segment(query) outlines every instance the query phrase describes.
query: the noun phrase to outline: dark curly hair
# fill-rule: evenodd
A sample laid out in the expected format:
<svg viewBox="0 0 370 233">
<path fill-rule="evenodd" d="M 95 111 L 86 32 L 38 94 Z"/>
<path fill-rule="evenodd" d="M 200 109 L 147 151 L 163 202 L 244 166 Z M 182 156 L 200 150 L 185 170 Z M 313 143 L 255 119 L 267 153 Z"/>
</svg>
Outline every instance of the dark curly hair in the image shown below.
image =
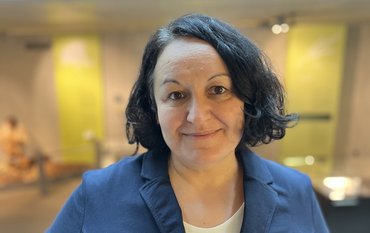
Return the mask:
<svg viewBox="0 0 370 233">
<path fill-rule="evenodd" d="M 227 67 L 232 80 L 233 90 L 238 98 L 244 102 L 245 126 L 242 138 L 238 146 L 254 146 L 262 143 L 267 144 L 274 140 L 283 138 L 287 127 L 299 117 L 295 114 L 285 114 L 284 101 L 284 89 L 271 68 L 268 60 L 260 49 L 231 25 L 211 17 L 198 14 L 190 14 L 178 18 L 165 27 L 161 28 L 149 39 L 144 52 L 139 76 L 132 90 L 126 112 L 127 123 L 126 132 L 129 142 L 140 144 L 150 150 L 169 150 L 163 138 L 161 130 L 156 118 L 157 114 L 153 91 L 153 73 L 159 56 L 166 46 L 172 41 L 178 38 L 184 37 L 197 38 L 206 42 L 215 48 Z"/>
</svg>

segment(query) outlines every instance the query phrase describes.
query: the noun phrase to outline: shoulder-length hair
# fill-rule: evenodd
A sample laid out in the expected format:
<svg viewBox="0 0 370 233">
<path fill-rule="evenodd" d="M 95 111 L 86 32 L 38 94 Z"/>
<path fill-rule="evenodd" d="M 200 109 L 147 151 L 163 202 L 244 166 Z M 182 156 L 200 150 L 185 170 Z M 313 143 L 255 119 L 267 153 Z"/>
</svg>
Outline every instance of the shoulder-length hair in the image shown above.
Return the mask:
<svg viewBox="0 0 370 233">
<path fill-rule="evenodd" d="M 238 146 L 254 146 L 262 143 L 267 144 L 274 140 L 284 138 L 286 128 L 293 122 L 297 120 L 297 114 L 285 114 L 284 97 L 284 90 L 276 75 L 272 70 L 268 60 L 260 49 L 245 36 L 232 26 L 215 18 L 198 14 L 189 14 L 181 17 L 173 21 L 167 26 L 156 31 L 149 40 L 144 52 L 139 76 L 132 90 L 126 111 L 127 124 L 125 129 L 130 144 L 137 143 L 150 150 L 156 149 L 163 150 L 168 148 L 163 138 L 160 126 L 157 121 L 157 113 L 153 90 L 153 73 L 159 56 L 166 46 L 175 39 L 184 37 L 197 38 L 206 42 L 213 46 L 227 66 L 232 82 L 233 90 L 238 98 L 244 102 L 245 125 L 243 135 Z"/>
</svg>

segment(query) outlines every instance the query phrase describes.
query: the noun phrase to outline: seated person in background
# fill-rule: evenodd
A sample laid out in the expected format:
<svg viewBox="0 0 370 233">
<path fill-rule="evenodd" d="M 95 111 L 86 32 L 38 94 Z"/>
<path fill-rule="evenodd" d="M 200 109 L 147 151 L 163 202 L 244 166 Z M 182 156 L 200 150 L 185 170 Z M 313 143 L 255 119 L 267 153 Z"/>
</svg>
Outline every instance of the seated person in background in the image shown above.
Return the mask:
<svg viewBox="0 0 370 233">
<path fill-rule="evenodd" d="M 30 164 L 30 161 L 26 155 L 25 150 L 26 152 L 26 147 L 28 142 L 28 138 L 25 130 L 20 124 L 15 116 L 8 116 L 4 121 L 0 127 L 0 149 L 2 153 L 3 158 L 2 159 L 3 163 L 13 168 L 22 169 L 28 168 Z"/>
</svg>

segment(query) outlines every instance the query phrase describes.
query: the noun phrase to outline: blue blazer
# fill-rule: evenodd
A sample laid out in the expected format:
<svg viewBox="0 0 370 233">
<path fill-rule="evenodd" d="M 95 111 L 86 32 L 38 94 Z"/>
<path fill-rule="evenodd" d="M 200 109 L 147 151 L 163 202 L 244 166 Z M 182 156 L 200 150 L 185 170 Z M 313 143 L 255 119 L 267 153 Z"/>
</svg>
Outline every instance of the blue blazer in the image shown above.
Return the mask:
<svg viewBox="0 0 370 233">
<path fill-rule="evenodd" d="M 73 193 L 47 232 L 56 233 L 114 233 L 118 232 L 129 233 L 184 233 L 182 213 L 170 183 L 168 172 L 168 155 L 162 155 L 148 152 L 142 155 L 127 158 L 107 168 L 88 172 L 84 174 L 82 183 Z M 309 178 L 305 175 L 296 171 L 260 157 L 246 148 L 237 153 L 244 172 L 244 183 L 245 207 L 241 233 L 324 233 L 329 232 L 324 220 Z"/>
</svg>

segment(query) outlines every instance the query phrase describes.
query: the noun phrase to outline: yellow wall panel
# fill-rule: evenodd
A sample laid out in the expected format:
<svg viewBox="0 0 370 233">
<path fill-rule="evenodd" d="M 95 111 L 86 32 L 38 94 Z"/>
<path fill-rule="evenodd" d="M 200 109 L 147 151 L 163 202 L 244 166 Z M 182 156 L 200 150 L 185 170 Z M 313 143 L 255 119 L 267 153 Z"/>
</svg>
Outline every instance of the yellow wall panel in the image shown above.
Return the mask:
<svg viewBox="0 0 370 233">
<path fill-rule="evenodd" d="M 103 99 L 101 54 L 100 41 L 98 36 L 94 35 L 81 35 L 79 36 L 65 36 L 55 37 L 53 41 L 53 55 L 55 70 L 55 76 L 59 116 L 60 137 L 62 149 L 62 158 L 65 163 L 93 163 L 95 160 L 93 146 L 84 138 L 84 134 L 89 132 L 99 139 L 103 139 Z"/>
<path fill-rule="evenodd" d="M 281 158 L 284 162 L 285 158 L 313 156 L 316 160 L 314 171 L 311 166 L 301 165 L 300 169 L 311 174 L 313 178 L 327 175 L 330 171 L 332 162 L 339 108 L 340 93 L 341 89 L 343 65 L 346 40 L 346 26 L 339 24 L 332 24 L 328 25 L 297 25 L 289 32 L 285 84 L 288 96 L 288 108 L 289 112 L 295 112 L 301 115 L 301 120 L 295 128 L 289 129 L 286 136 L 282 142 Z"/>
</svg>

